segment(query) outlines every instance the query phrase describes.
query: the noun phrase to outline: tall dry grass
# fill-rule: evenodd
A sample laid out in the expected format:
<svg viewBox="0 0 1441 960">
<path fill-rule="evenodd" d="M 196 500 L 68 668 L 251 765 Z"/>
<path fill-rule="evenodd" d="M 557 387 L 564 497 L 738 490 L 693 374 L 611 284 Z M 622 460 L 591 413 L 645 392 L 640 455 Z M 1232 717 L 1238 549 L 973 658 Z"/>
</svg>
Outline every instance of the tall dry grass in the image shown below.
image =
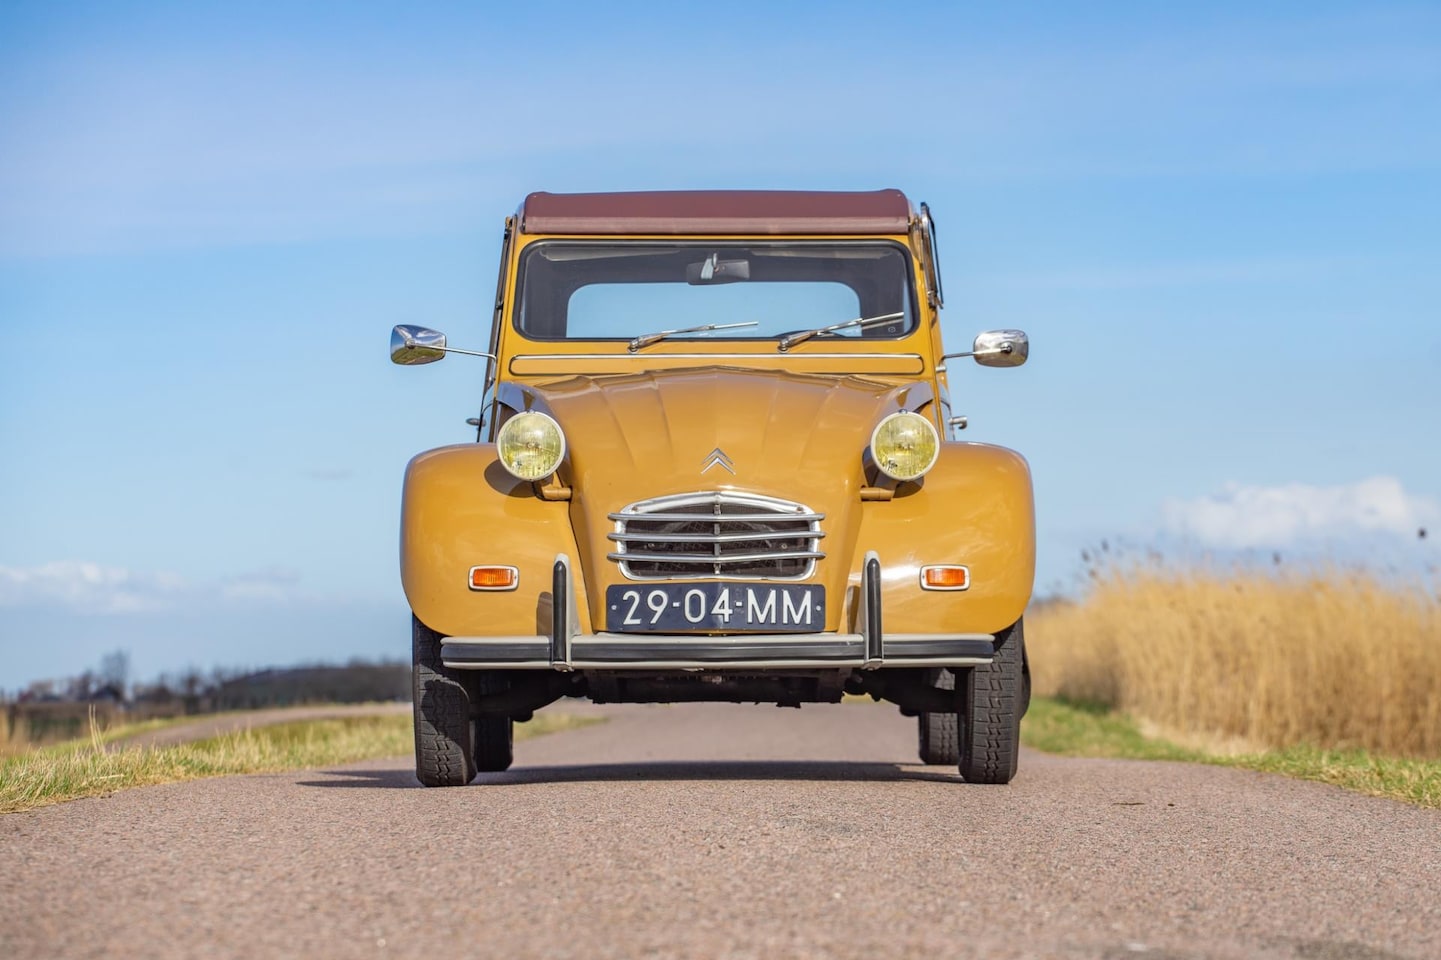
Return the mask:
<svg viewBox="0 0 1441 960">
<path fill-rule="evenodd" d="M 1082 602 L 1046 605 L 1027 616 L 1027 642 L 1037 694 L 1102 703 L 1181 734 L 1235 738 L 1262 747 L 1281 748 L 1303 744 L 1330 749 L 1363 749 L 1397 756 L 1441 758 L 1441 598 L 1421 585 L 1397 586 L 1363 572 L 1224 571 L 1110 568 L 1098 571 L 1091 591 Z"/>
</svg>

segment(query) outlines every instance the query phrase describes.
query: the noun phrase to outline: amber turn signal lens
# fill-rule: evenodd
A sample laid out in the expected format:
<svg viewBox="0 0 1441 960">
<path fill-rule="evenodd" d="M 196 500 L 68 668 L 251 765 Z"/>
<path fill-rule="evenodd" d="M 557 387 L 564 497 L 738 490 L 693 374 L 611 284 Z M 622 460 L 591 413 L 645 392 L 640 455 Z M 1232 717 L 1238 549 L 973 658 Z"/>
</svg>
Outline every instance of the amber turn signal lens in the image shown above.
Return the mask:
<svg viewBox="0 0 1441 960">
<path fill-rule="evenodd" d="M 471 568 L 469 575 L 469 582 L 472 590 L 508 590 L 515 589 L 518 585 L 518 572 L 516 568 L 511 566 L 476 566 Z"/>
<path fill-rule="evenodd" d="M 958 565 L 934 565 L 923 567 L 921 571 L 921 584 L 923 588 L 934 590 L 966 590 L 969 586 L 969 571 L 966 566 Z"/>
</svg>

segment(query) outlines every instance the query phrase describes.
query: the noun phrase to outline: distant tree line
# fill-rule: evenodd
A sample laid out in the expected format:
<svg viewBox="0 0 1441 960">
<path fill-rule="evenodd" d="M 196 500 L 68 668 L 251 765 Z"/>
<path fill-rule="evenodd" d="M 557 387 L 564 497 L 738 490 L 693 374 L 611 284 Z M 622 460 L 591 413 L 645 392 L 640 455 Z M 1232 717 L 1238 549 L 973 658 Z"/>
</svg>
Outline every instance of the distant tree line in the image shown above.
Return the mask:
<svg viewBox="0 0 1441 960">
<path fill-rule="evenodd" d="M 344 664 L 309 664 L 286 668 L 250 669 L 216 666 L 205 672 L 198 667 L 162 674 L 148 682 L 130 682 L 130 658 L 128 652 L 119 649 L 102 657 L 99 666 L 69 678 L 34 681 L 5 704 L 10 730 L 26 728 L 34 739 L 51 739 L 82 734 L 93 712 L 105 725 L 122 720 L 138 720 L 230 710 L 311 704 L 409 700 L 411 665 L 401 661 L 369 661 L 356 658 Z"/>
</svg>

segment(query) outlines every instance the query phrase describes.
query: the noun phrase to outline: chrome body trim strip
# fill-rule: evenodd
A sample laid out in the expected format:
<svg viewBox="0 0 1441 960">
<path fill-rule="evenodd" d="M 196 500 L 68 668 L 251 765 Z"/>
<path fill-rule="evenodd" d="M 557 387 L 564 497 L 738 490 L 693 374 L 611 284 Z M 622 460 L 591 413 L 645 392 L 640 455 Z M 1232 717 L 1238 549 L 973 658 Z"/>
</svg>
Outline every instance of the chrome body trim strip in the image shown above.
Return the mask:
<svg viewBox="0 0 1441 960">
<path fill-rule="evenodd" d="M 820 539 L 826 536 L 825 532 L 808 530 L 794 533 L 773 533 L 762 535 L 751 533 L 708 535 L 705 542 L 742 542 L 760 539 Z M 610 533 L 607 538 L 615 541 L 626 542 L 632 541 L 690 543 L 696 542 L 692 535 Z M 617 515 L 610 515 L 613 520 Z"/>
<path fill-rule="evenodd" d="M 781 554 L 773 553 L 734 554 L 722 557 L 699 554 L 660 554 L 625 552 L 613 552 L 607 554 L 608 559 L 619 562 L 631 561 L 686 564 L 702 564 L 708 566 L 717 566 L 736 563 L 755 562 L 778 558 L 791 559 L 824 559 L 825 553 L 814 551 L 795 551 Z M 654 582 L 661 582 L 675 577 L 668 576 L 661 578 L 645 578 Z M 755 580 L 780 579 L 772 577 L 756 576 Z M 747 538 L 753 540 L 763 538 L 756 536 Z M 772 537 L 764 539 L 776 539 Z"/>
<path fill-rule="evenodd" d="M 872 669 L 909 666 L 970 666 L 992 662 L 994 639 L 990 634 L 939 635 L 899 634 L 882 638 L 883 656 L 879 661 L 867 658 L 865 635 L 857 633 L 690 635 L 602 633 L 572 637 L 568 647 L 568 664 L 553 663 L 551 638 L 543 636 L 454 637 L 443 640 L 442 659 L 447 667 L 459 669 L 672 669 L 857 668 Z"/>
<path fill-rule="evenodd" d="M 784 513 L 778 511 L 771 513 L 739 514 L 727 514 L 720 518 L 720 522 L 753 522 L 774 521 L 817 522 L 825 518 L 825 513 L 806 512 Z M 704 514 L 686 513 L 642 512 L 638 511 L 628 512 L 608 513 L 607 518 L 614 521 L 642 520 L 661 522 L 681 522 L 714 521 L 715 519 Z M 679 495 L 686 498 L 699 497 L 711 498 L 716 495 L 713 491 L 700 494 Z M 642 504 L 662 500 L 679 499 L 678 497 L 658 498 L 654 501 L 638 501 Z M 723 494 L 729 497 L 739 496 L 731 494 Z"/>
</svg>

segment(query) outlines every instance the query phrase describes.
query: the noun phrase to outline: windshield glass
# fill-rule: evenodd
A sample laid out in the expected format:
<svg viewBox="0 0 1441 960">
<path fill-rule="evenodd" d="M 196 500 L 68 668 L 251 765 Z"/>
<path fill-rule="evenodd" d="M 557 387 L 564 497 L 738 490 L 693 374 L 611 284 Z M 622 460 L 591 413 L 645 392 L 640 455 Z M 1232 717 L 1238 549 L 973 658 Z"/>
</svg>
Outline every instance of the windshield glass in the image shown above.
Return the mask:
<svg viewBox="0 0 1441 960">
<path fill-rule="evenodd" d="M 909 259 L 904 247 L 890 242 L 772 242 L 543 241 L 526 247 L 520 265 L 520 296 L 515 318 L 516 329 L 531 339 L 629 340 L 670 330 L 664 340 L 774 340 L 785 334 L 834 325 L 854 319 L 899 314 L 893 321 L 838 329 L 822 338 L 897 338 L 914 329 Z M 694 330 L 709 325 L 733 325 L 725 330 Z"/>
</svg>

